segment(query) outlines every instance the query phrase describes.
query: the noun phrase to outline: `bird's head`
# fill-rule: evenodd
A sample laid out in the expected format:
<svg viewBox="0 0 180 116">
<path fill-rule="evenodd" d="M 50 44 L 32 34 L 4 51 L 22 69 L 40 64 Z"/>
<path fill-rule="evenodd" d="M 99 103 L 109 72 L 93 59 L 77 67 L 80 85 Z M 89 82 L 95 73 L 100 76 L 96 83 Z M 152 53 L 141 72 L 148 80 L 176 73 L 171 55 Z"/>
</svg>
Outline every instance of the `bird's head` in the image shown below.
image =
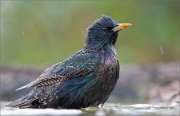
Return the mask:
<svg viewBox="0 0 180 116">
<path fill-rule="evenodd" d="M 112 18 L 107 16 L 105 16 L 101 17 L 102 18 L 96 20 L 89 28 L 88 26 L 86 38 L 86 42 L 85 44 L 87 47 L 99 49 L 100 48 L 106 44 L 110 44 L 115 45 L 118 34 L 119 31 L 123 29 L 132 25 L 133 24 L 127 23 L 119 23 L 115 22 Z"/>
</svg>

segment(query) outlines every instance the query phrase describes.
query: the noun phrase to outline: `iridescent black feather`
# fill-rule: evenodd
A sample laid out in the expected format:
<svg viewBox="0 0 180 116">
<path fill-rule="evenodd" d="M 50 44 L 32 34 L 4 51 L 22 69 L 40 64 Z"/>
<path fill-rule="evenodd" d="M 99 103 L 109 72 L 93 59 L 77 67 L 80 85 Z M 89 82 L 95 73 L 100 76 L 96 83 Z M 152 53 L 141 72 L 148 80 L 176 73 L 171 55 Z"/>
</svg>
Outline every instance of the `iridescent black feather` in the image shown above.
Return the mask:
<svg viewBox="0 0 180 116">
<path fill-rule="evenodd" d="M 119 65 L 115 48 L 114 47 L 118 34 L 118 32 L 113 32 L 112 29 L 118 24 L 109 17 L 105 16 L 97 20 L 88 28 L 86 38 L 85 46 L 79 51 L 73 55 L 61 62 L 52 66 L 44 71 L 36 80 L 18 89 L 18 90 L 26 88 L 32 88 L 28 95 L 24 96 L 25 97 L 19 99 L 8 105 L 12 107 L 29 108 L 83 108 L 91 106 L 97 106 L 101 104 L 104 104 L 107 99 L 114 88 L 119 76 Z"/>
</svg>

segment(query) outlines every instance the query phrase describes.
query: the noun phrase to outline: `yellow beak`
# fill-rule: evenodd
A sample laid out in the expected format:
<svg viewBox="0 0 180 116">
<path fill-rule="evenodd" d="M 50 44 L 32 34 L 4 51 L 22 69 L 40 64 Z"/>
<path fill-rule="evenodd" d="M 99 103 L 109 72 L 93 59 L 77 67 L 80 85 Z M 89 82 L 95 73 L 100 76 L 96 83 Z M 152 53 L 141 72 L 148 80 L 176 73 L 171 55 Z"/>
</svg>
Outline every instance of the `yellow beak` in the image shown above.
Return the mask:
<svg viewBox="0 0 180 116">
<path fill-rule="evenodd" d="M 120 24 L 112 29 L 114 32 L 121 30 L 127 27 L 132 26 L 132 24 L 130 23 L 120 23 Z"/>
</svg>

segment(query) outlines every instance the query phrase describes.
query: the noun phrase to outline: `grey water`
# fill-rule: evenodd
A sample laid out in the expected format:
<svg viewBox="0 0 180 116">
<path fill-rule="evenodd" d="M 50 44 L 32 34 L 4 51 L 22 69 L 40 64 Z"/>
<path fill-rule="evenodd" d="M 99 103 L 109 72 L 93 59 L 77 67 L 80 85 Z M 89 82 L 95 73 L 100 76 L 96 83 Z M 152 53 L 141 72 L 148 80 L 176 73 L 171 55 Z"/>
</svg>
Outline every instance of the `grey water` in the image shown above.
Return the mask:
<svg viewBox="0 0 180 116">
<path fill-rule="evenodd" d="M 32 115 L 41 115 L 52 116 L 50 115 L 67 116 L 106 116 L 133 115 L 163 115 L 161 116 L 168 115 L 179 116 L 180 114 L 180 104 L 178 103 L 169 103 L 149 104 L 135 104 L 127 105 L 119 103 L 105 103 L 103 107 L 101 108 L 92 107 L 81 109 L 50 109 L 52 108 L 44 109 L 22 109 L 5 107 L 5 105 L 9 103 L 10 102 L 5 102 L 1 101 L 1 112 L 0 112 L 2 116 L 9 115 Z"/>
</svg>

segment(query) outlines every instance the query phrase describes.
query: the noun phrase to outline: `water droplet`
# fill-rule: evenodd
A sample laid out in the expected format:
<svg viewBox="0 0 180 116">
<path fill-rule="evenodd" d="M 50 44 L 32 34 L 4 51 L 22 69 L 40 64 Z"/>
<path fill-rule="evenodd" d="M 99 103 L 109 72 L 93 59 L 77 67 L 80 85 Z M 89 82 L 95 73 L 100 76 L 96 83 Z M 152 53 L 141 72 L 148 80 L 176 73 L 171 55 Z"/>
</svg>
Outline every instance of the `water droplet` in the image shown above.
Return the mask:
<svg viewBox="0 0 180 116">
<path fill-rule="evenodd" d="M 160 51 L 161 55 L 164 55 L 163 47 L 161 45 L 160 47 Z"/>
</svg>

